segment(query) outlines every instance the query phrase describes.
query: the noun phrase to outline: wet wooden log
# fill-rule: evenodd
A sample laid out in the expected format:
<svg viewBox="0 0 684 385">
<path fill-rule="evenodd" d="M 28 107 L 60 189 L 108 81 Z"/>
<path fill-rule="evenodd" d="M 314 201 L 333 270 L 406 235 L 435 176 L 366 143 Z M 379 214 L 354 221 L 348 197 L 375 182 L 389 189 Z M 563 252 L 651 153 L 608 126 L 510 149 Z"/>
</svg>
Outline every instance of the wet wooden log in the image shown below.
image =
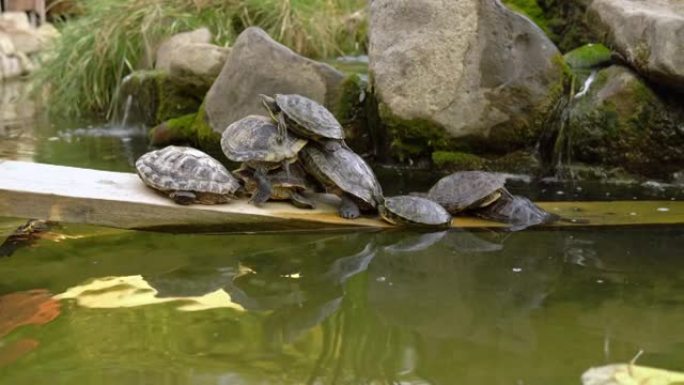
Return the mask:
<svg viewBox="0 0 684 385">
<path fill-rule="evenodd" d="M 0 162 L 0 216 L 42 219 L 61 222 L 87 224 L 117 228 L 174 231 L 203 231 L 250 232 L 387 228 L 391 226 L 376 218 L 344 219 L 338 216 L 329 196 L 316 197 L 320 201 L 316 210 L 302 210 L 285 203 L 268 203 L 262 208 L 255 207 L 242 200 L 223 205 L 202 205 L 180 206 L 145 187 L 136 174 L 104 171 L 6 160 Z M 611 202 L 539 202 L 540 207 L 576 222 L 562 221 L 546 226 L 616 226 L 684 223 L 684 202 L 670 201 L 615 201 Z M 487 228 L 503 226 L 501 224 L 469 217 L 456 217 L 453 222 L 453 227 Z"/>
</svg>

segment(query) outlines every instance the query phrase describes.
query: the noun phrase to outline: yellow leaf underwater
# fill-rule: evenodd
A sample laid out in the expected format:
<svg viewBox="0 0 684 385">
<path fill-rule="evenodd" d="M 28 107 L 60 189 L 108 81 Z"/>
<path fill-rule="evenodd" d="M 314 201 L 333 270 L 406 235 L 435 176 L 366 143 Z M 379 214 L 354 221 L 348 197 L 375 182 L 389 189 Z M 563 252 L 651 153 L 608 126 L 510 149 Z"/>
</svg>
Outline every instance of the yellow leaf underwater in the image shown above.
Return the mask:
<svg viewBox="0 0 684 385">
<path fill-rule="evenodd" d="M 675 372 L 661 369 L 639 366 L 632 364 L 613 364 L 613 365 L 591 368 L 582 375 L 582 385 L 684 385 L 684 373 Z"/>
<path fill-rule="evenodd" d="M 138 275 L 118 277 L 110 277 L 95 279 L 86 284 L 70 288 L 63 293 L 53 297 L 58 300 L 67 299 L 75 299 L 79 306 L 91 308 L 108 308 L 131 307 L 173 302 L 179 302 L 178 310 L 189 311 L 195 311 L 219 308 L 229 308 L 244 311 L 242 306 L 233 302 L 229 294 L 223 288 L 201 296 L 175 297 L 168 297 L 160 298 L 156 296 L 158 292 L 146 282 L 142 276 Z"/>
</svg>

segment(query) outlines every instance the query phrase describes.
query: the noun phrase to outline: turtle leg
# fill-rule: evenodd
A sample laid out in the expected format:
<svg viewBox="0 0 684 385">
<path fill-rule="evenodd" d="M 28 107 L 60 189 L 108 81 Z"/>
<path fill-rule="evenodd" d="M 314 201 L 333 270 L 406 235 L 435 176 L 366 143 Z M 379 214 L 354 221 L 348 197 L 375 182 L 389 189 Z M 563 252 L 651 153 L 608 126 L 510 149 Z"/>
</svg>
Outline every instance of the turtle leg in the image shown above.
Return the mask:
<svg viewBox="0 0 684 385">
<path fill-rule="evenodd" d="M 195 202 L 197 198 L 196 194 L 190 191 L 174 191 L 169 194 L 169 197 L 176 203 L 182 205 L 187 205 L 191 204 Z"/>
<path fill-rule="evenodd" d="M 271 184 L 266 177 L 266 171 L 262 169 L 257 169 L 254 173 L 254 178 L 257 184 L 255 192 L 252 195 L 249 202 L 258 207 L 259 207 L 269 199 L 271 195 L 272 189 Z"/>
<path fill-rule="evenodd" d="M 341 217 L 348 219 L 352 219 L 356 218 L 360 216 L 360 210 L 358 206 L 347 194 L 343 194 L 341 198 L 341 204 L 338 209 L 338 212 Z"/>
<path fill-rule="evenodd" d="M 290 196 L 290 200 L 293 205 L 298 208 L 307 209 L 313 209 L 315 208 L 315 204 L 309 199 L 305 197 L 299 193 L 295 191 L 293 191 Z"/>
<path fill-rule="evenodd" d="M 288 160 L 289 159 L 286 159 L 282 161 L 282 166 L 286 173 L 286 175 L 288 179 L 291 177 L 290 164 Z"/>
<path fill-rule="evenodd" d="M 325 151 L 330 152 L 335 152 L 345 146 L 341 140 L 336 140 L 332 139 L 330 140 L 325 140 L 323 143 L 323 147 Z"/>
</svg>

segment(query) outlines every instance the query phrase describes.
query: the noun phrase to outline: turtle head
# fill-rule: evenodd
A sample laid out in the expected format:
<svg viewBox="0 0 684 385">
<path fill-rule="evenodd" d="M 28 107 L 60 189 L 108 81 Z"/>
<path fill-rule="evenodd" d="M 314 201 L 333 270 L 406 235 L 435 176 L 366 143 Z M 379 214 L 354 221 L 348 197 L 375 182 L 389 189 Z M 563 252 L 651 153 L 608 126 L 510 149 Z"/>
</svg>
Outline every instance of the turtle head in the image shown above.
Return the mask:
<svg viewBox="0 0 684 385">
<path fill-rule="evenodd" d="M 260 99 L 263 106 L 273 113 L 277 112 L 279 109 L 276 102 L 275 98 L 269 96 L 264 94 L 259 94 Z"/>
</svg>

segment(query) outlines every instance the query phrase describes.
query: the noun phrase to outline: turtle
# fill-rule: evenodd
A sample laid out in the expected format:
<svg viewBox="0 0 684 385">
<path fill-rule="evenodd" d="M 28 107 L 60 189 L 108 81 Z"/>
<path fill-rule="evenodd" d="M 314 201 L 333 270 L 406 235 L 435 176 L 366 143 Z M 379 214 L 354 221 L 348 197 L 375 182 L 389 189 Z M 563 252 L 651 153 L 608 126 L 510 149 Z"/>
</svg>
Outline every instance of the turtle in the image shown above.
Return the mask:
<svg viewBox="0 0 684 385">
<path fill-rule="evenodd" d="M 562 219 L 558 216 L 542 209 L 536 205 L 528 198 L 512 194 L 506 190 L 503 190 L 500 198 L 489 206 L 478 209 L 472 211 L 474 215 L 484 218 L 511 224 L 510 231 L 516 231 L 521 230 L 531 226 L 553 222 Z"/>
<path fill-rule="evenodd" d="M 341 217 L 351 219 L 358 217 L 361 211 L 369 211 L 375 209 L 383 200 L 382 188 L 372 170 L 361 157 L 346 147 L 341 147 L 335 151 L 325 151 L 314 145 L 307 145 L 300 153 L 300 158 L 307 172 L 320 182 L 328 192 L 339 196 L 342 201 L 338 211 Z"/>
<path fill-rule="evenodd" d="M 194 203 L 211 204 L 226 203 L 235 198 L 241 187 L 239 181 L 217 160 L 202 151 L 190 147 L 178 146 L 168 146 L 164 148 L 146 153 L 139 157 L 136 162 L 136 169 L 139 176 L 147 186 L 171 198 L 175 203 L 185 205 Z"/>
<path fill-rule="evenodd" d="M 288 173 L 289 164 L 296 161 L 298 152 L 308 143 L 305 139 L 287 137 L 284 141 L 279 141 L 278 134 L 278 129 L 272 121 L 267 117 L 255 115 L 250 115 L 229 125 L 222 134 L 221 147 L 227 158 L 235 162 L 242 162 L 244 166 L 249 167 L 255 170 L 253 177 L 256 182 L 256 187 L 250 201 L 258 206 L 268 200 L 271 195 L 271 186 L 266 177 L 267 171 L 283 166 Z"/>
<path fill-rule="evenodd" d="M 451 214 L 456 214 L 463 211 L 476 208 L 485 207 L 491 204 L 501 197 L 502 193 L 505 189 L 504 185 L 506 180 L 505 175 L 480 171 L 460 171 L 444 177 L 441 179 L 430 189 L 425 197 L 438 203 L 444 207 Z"/>
<path fill-rule="evenodd" d="M 392 224 L 398 225 L 428 227 L 445 228 L 450 226 L 451 220 L 451 216 L 442 206 L 435 202 L 425 198 L 414 196 L 403 195 L 387 198 L 385 198 L 384 203 L 379 206 L 379 212 L 381 217 L 386 221 Z"/>
<path fill-rule="evenodd" d="M 265 175 L 271 186 L 271 193 L 269 199 L 274 200 L 289 200 L 295 206 L 299 208 L 310 209 L 315 208 L 315 204 L 300 193 L 309 190 L 313 190 L 313 186 L 307 181 L 305 172 L 299 164 L 295 164 L 290 167 L 290 173 L 286 172 L 283 168 L 279 168 Z M 258 189 L 258 184 L 254 176 L 255 170 L 248 167 L 242 167 L 232 172 L 243 181 L 244 190 L 249 194 L 253 194 Z"/>
<path fill-rule="evenodd" d="M 272 97 L 261 94 L 262 102 L 274 120 L 278 122 L 279 132 L 285 133 L 288 129 L 298 136 L 320 142 L 325 145 L 328 150 L 335 151 L 343 142 L 345 135 L 342 126 L 328 109 L 315 101 L 304 96 L 293 94 L 276 94 Z"/>
</svg>

